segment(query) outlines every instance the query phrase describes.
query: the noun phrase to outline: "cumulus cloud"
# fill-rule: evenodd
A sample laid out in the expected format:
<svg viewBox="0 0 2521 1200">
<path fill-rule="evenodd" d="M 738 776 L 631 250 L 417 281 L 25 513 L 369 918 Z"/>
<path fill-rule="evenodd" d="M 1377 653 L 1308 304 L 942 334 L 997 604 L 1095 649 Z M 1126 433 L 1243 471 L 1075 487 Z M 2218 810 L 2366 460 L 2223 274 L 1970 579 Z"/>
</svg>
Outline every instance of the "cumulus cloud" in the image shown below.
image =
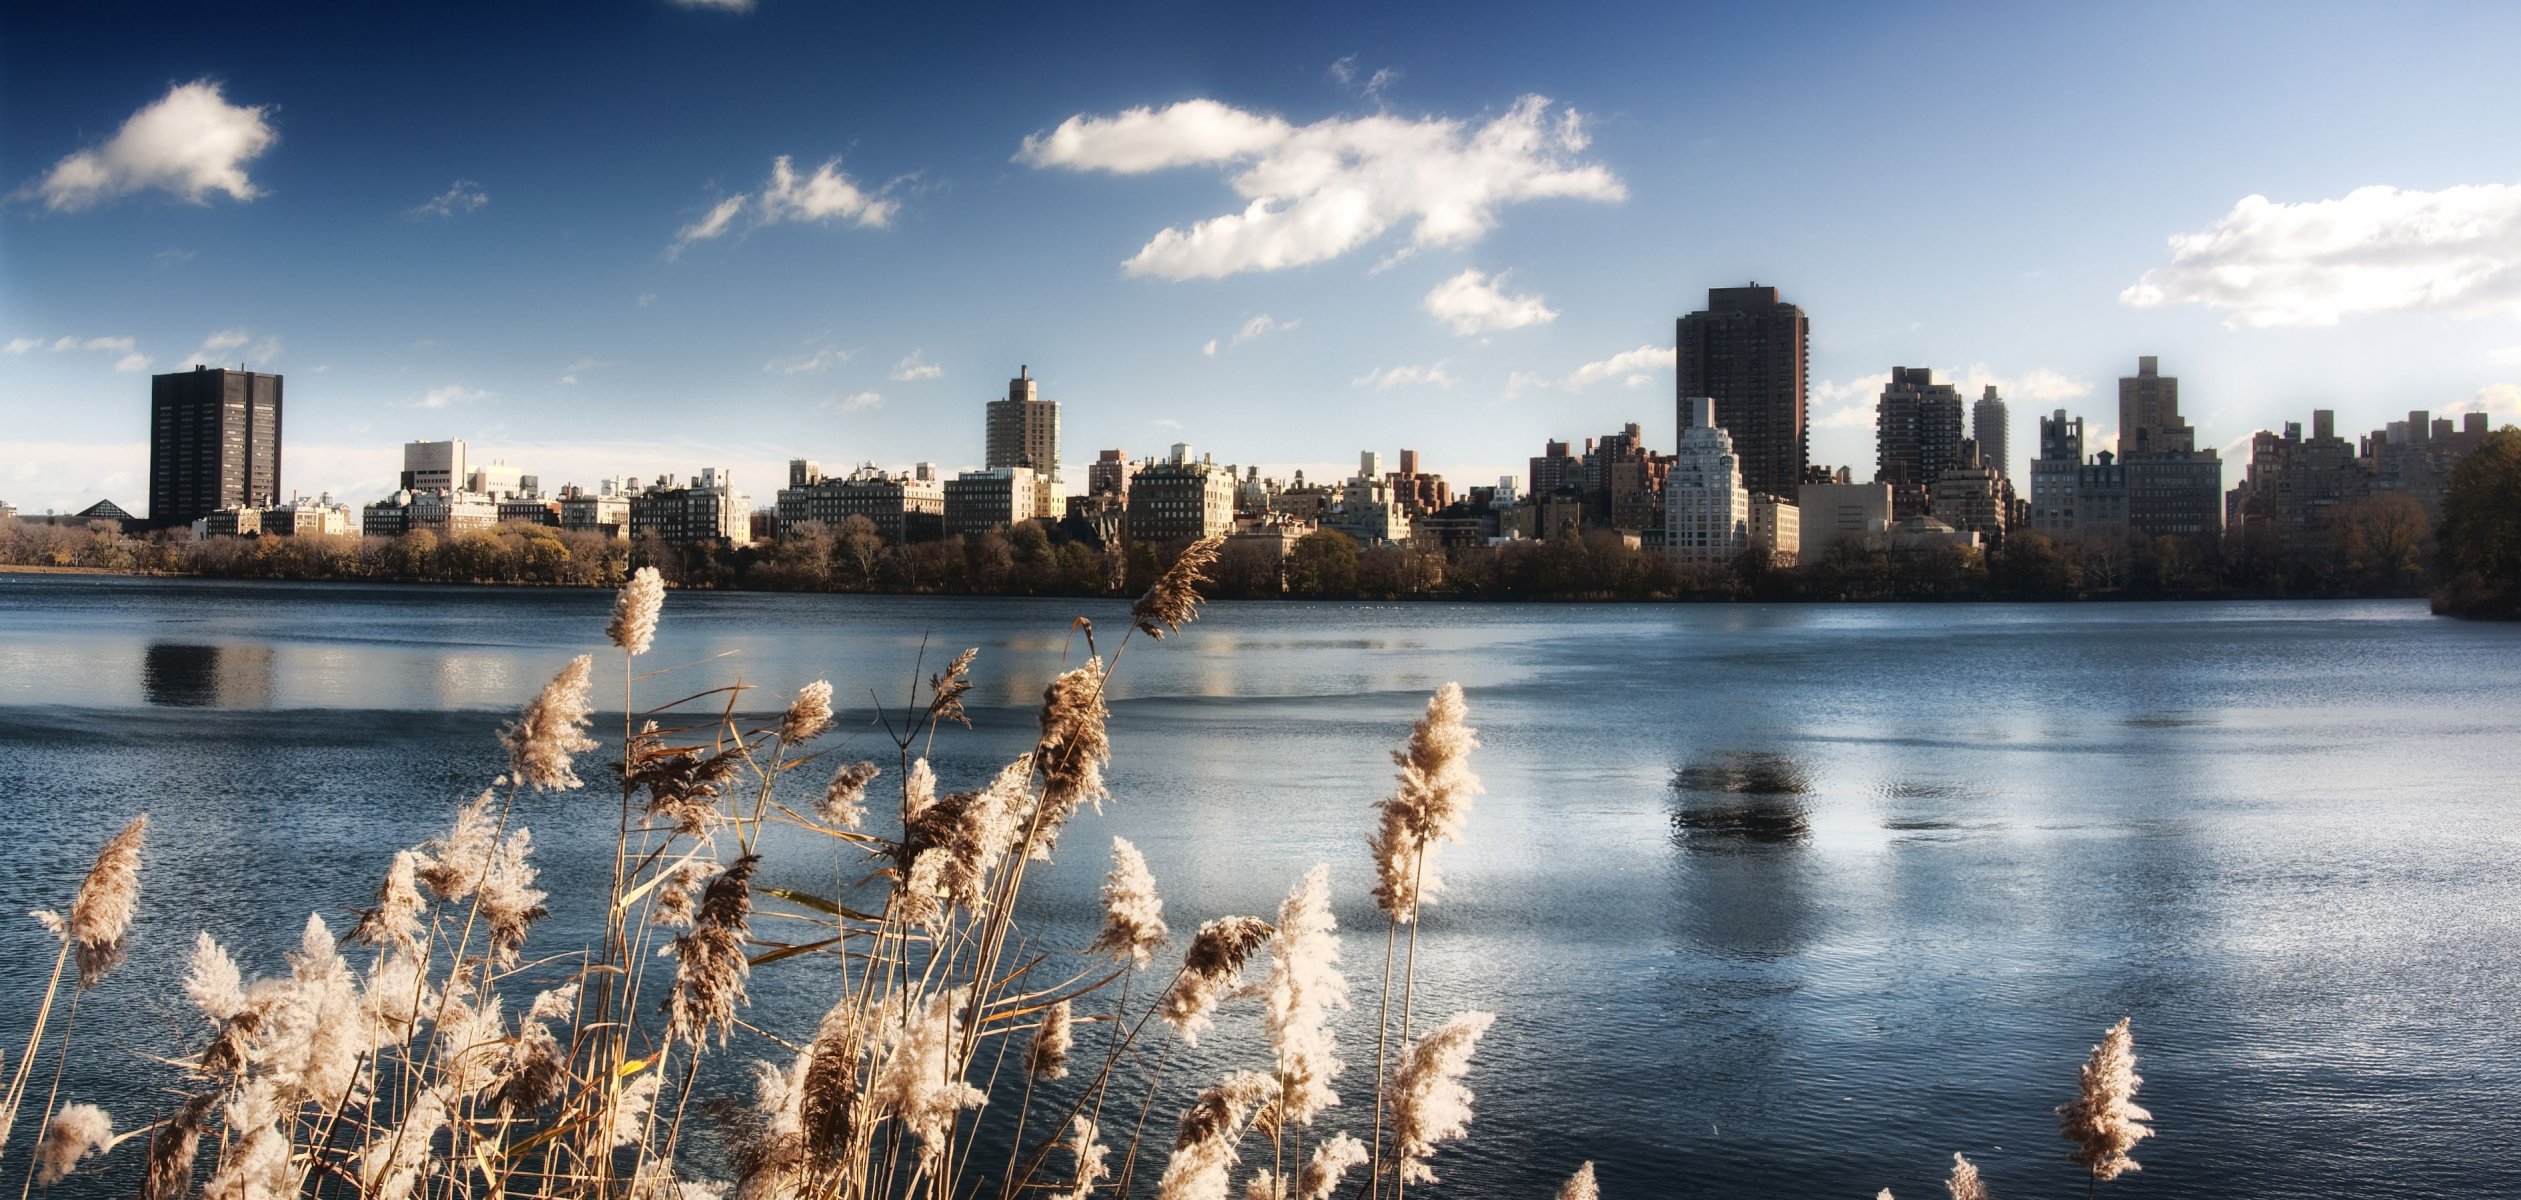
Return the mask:
<svg viewBox="0 0 2521 1200">
<path fill-rule="evenodd" d="M 2094 390 L 2093 382 L 2074 379 L 2052 369 L 2042 367 L 2015 374 L 1997 373 L 1982 362 L 1958 374 L 1957 384 L 1965 399 L 1976 399 L 1986 386 L 1996 386 L 2002 399 L 2040 404 L 2060 404 L 2090 396 Z"/>
<path fill-rule="evenodd" d="M 9 340 L 4 346 L 0 346 L 0 351 L 9 354 L 23 354 L 43 346 L 45 341 L 41 338 L 21 337 Z"/>
<path fill-rule="evenodd" d="M 2454 403 L 2443 410 L 2439 415 L 2448 417 L 2470 412 L 2482 412 L 2502 418 L 2504 424 L 2521 423 L 2521 386 L 2510 383 L 2498 383 L 2479 388 L 2471 398 Z"/>
<path fill-rule="evenodd" d="M 873 390 L 863 390 L 846 396 L 830 398 L 820 403 L 818 407 L 844 412 L 855 412 L 879 407 L 883 402 L 883 397 Z"/>
<path fill-rule="evenodd" d="M 417 407 L 429 409 L 440 409 L 469 404 L 492 398 L 495 393 L 466 386 L 453 384 L 429 389 L 417 403 Z"/>
<path fill-rule="evenodd" d="M 2251 194 L 2207 230 L 2171 236 L 2172 262 L 2148 271 L 2119 295 L 2120 303 L 2139 308 L 2192 304 L 2228 311 L 2227 326 L 2334 326 L 2343 316 L 2394 311 L 2521 317 L 2521 185 L 2488 184 L 2423 191 L 2380 186 L 2361 187 L 2338 199 L 2283 204 Z"/>
<path fill-rule="evenodd" d="M 1352 381 L 1352 386 L 1389 390 L 1403 386 L 1428 385 L 1448 389 L 1455 383 L 1446 370 L 1446 362 L 1440 362 L 1427 366 L 1409 365 L 1375 369 Z"/>
<path fill-rule="evenodd" d="M 1222 349 L 1230 349 L 1274 332 L 1292 331 L 1301 325 L 1301 319 L 1281 321 L 1266 313 L 1250 318 L 1232 335 L 1221 343 L 1218 339 L 1209 339 L 1203 346 L 1203 353 L 1213 357 Z"/>
<path fill-rule="evenodd" d="M 137 353 L 126 353 L 117 360 L 113 369 L 119 373 L 146 373 L 154 362 L 149 356 Z"/>
<path fill-rule="evenodd" d="M 1160 231 L 1123 265 L 1128 274 L 1177 280 L 1281 269 L 1336 258 L 1409 223 L 1409 239 L 1401 252 L 1475 242 L 1494 227 L 1505 205 L 1563 196 L 1615 203 L 1626 198 L 1623 184 L 1604 166 L 1579 160 L 1589 143 L 1580 113 L 1531 94 L 1485 122 L 1441 117 L 1334 117 L 1303 126 L 1202 98 L 1160 108 L 1133 108 L 1112 116 L 1073 115 L 1049 132 L 1026 137 L 1016 158 L 1032 166 L 1133 175 L 1194 164 L 1236 165 L 1229 185 L 1247 202 L 1243 210 Z"/>
<path fill-rule="evenodd" d="M 153 360 L 147 356 L 135 352 L 135 339 L 128 336 L 101 336 L 84 338 L 63 336 L 48 340 L 40 337 L 17 337 L 0 345 L 0 353 L 19 356 L 39 349 L 54 353 L 81 351 L 114 353 L 120 356 L 114 364 L 114 370 L 125 373 L 135 373 L 147 370 Z"/>
<path fill-rule="evenodd" d="M 458 180 L 445 192 L 409 210 L 407 215 L 415 219 L 434 218 L 451 218 L 457 215 L 477 211 L 488 203 L 488 197 L 477 185 L 469 181 Z"/>
<path fill-rule="evenodd" d="M 1858 377 L 1844 382 L 1825 380 L 1810 385 L 1807 394 L 1808 423 L 1817 428 L 1872 428 L 1876 420 L 1876 409 L 1881 391 L 1888 385 L 1891 377 L 1888 370 Z"/>
<path fill-rule="evenodd" d="M 943 375 L 942 366 L 924 361 L 920 351 L 915 349 L 912 353 L 896 363 L 889 373 L 889 378 L 895 381 L 919 381 L 939 378 Z"/>
<path fill-rule="evenodd" d="M 134 113 L 108 142 L 61 159 L 41 180 L 19 193 L 38 195 L 50 211 L 75 211 L 143 190 L 158 189 L 193 203 L 205 203 L 214 192 L 247 202 L 263 194 L 247 175 L 244 167 L 278 140 L 266 106 L 237 106 L 226 102 L 221 85 L 204 79 L 172 87 L 165 96 Z"/>
<path fill-rule="evenodd" d="M 1426 311 L 1451 327 L 1456 334 L 1468 336 L 1554 322 L 1559 314 L 1536 295 L 1509 295 L 1504 291 L 1505 271 L 1492 277 L 1476 269 L 1466 269 L 1428 291 L 1422 302 Z"/>
<path fill-rule="evenodd" d="M 268 335 L 257 340 L 248 328 L 232 328 L 218 331 L 208 336 L 200 346 L 184 359 L 185 366 L 224 366 L 232 361 L 266 365 L 280 357 L 282 343 L 278 335 Z M 229 353 L 240 349 L 245 350 L 242 355 Z"/>
<path fill-rule="evenodd" d="M 749 228 L 761 228 L 782 223 L 851 222 L 866 228 L 886 227 L 899 210 L 899 202 L 888 197 L 883 190 L 870 192 L 839 170 L 840 158 L 835 155 L 809 174 L 799 175 L 790 156 L 782 155 L 773 159 L 770 179 L 758 193 L 740 193 L 721 200 L 700 219 L 680 229 L 668 251 L 670 258 L 697 242 L 715 239 L 732 231 L 740 218 L 750 215 Z"/>
</svg>

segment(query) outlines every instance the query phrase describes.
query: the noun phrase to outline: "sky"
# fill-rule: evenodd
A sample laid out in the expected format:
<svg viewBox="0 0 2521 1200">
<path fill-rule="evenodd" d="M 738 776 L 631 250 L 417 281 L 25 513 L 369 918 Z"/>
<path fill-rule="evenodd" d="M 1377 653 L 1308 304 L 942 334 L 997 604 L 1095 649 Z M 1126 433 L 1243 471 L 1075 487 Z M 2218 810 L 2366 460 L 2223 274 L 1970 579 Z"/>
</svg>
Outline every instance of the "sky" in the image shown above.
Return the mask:
<svg viewBox="0 0 2521 1200">
<path fill-rule="evenodd" d="M 1714 286 L 1773 285 L 1811 316 L 1812 458 L 1871 473 L 1873 398 L 1895 364 L 2008 396 L 2014 472 L 2036 451 L 2037 415 L 2061 406 L 2113 435 L 2116 378 L 2158 354 L 2204 444 L 2226 448 L 2323 407 L 2352 435 L 2416 410 L 2521 412 L 2521 118 L 2508 83 L 2521 7 L 2498 4 L 1632 4 L 877 6 L 785 0 L 515 4 L 10 3 L 0 4 L 0 499 L 30 512 L 146 502 L 148 375 L 204 361 L 287 376 L 285 485 L 358 503 L 390 490 L 405 440 L 453 438 L 556 484 L 722 467 L 766 504 L 788 462 L 978 465 L 985 404 L 1025 365 L 1062 409 L 1071 487 L 1100 448 L 1153 455 L 1175 442 L 1274 474 L 1347 475 L 1361 450 L 1411 449 L 1461 487 L 1518 471 L 1543 443 L 1643 427 L 1649 447 L 1673 448 L 1672 325 Z"/>
</svg>

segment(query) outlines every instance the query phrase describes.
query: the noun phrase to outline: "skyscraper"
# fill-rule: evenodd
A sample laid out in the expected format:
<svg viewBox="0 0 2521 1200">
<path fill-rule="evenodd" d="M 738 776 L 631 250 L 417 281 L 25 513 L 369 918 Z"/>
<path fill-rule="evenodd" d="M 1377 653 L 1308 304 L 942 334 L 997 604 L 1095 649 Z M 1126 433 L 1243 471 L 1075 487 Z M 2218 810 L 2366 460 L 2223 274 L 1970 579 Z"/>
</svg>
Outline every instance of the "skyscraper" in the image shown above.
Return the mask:
<svg viewBox="0 0 2521 1200">
<path fill-rule="evenodd" d="M 2126 523 L 2131 530 L 2151 537 L 2212 535 L 2220 531 L 2224 508 L 2220 457 L 2214 449 L 2196 449 L 2193 429 L 2180 415 L 2177 377 L 2160 375 L 2156 356 L 2140 356 L 2136 375 L 2120 379 L 2119 461 L 2125 471 L 2127 494 Z"/>
<path fill-rule="evenodd" d="M 1809 322 L 1801 308 L 1780 302 L 1776 287 L 1710 288 L 1706 309 L 1678 319 L 1676 329 L 1678 426 L 1684 431 L 1690 427 L 1689 405 L 1694 398 L 1712 398 L 1739 461 L 1744 488 L 1753 493 L 1785 497 L 1795 496 L 1808 462 L 1807 361 Z"/>
<path fill-rule="evenodd" d="M 1963 404 L 1957 389 L 1948 383 L 1934 383 L 1931 368 L 1894 367 L 1877 405 L 1877 481 L 1894 487 L 1896 521 L 1927 512 L 1929 488 L 1950 468 L 1959 463 L 1963 438 Z"/>
<path fill-rule="evenodd" d="M 1748 545 L 1751 497 L 1741 477 L 1738 454 L 1717 415 L 1721 410 L 1712 399 L 1697 397 L 1684 402 L 1679 445 L 1664 487 L 1666 546 L 1673 555 L 1686 561 L 1728 562 Z"/>
<path fill-rule="evenodd" d="M 1971 416 L 1971 437 L 1977 444 L 1983 465 L 1994 470 L 2000 478 L 2009 480 L 2009 410 L 1994 385 L 1987 385 L 1982 396 L 1973 406 Z"/>
<path fill-rule="evenodd" d="M 149 523 L 160 527 L 185 525 L 225 507 L 270 507 L 281 500 L 282 376 L 201 366 L 189 371 L 152 377 Z"/>
<path fill-rule="evenodd" d="M 1010 380 L 1007 399 L 988 402 L 987 406 L 985 468 L 1024 467 L 1032 470 L 1037 500 L 1035 512 L 1057 511 L 1061 477 L 1059 471 L 1059 415 L 1057 402 L 1039 399 L 1037 381 L 1030 379 L 1029 366 L 1020 367 L 1019 376 Z"/>
<path fill-rule="evenodd" d="M 2178 378 L 2159 374 L 2157 356 L 2139 356 L 2137 375 L 2119 379 L 2119 455 L 2122 460 L 2150 453 L 2182 453 L 2193 449 L 2193 431 L 2179 414 Z"/>
</svg>

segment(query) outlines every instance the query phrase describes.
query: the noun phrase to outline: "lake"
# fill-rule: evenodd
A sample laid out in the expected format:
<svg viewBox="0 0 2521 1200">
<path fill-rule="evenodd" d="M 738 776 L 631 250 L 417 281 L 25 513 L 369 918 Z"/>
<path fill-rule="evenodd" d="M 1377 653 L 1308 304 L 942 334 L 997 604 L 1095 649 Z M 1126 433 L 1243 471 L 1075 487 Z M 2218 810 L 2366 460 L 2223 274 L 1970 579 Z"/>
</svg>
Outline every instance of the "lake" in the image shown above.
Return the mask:
<svg viewBox="0 0 2521 1200">
<path fill-rule="evenodd" d="M 1217 604 L 1176 639 L 1132 644 L 1112 685 L 1113 802 L 1070 827 L 1056 867 L 1031 875 L 1019 921 L 1030 947 L 1082 948 L 1113 833 L 1146 851 L 1178 935 L 1219 914 L 1267 913 L 1313 863 L 1330 864 L 1358 1009 L 1342 1018 L 1344 1128 L 1367 1116 L 1381 931 L 1362 842 L 1410 722 L 1444 681 L 1467 689 L 1485 787 L 1422 932 L 1418 1012 L 1496 1011 L 1467 1082 L 1479 1096 L 1470 1137 L 1438 1155 L 1432 1196 L 1545 1197 L 1581 1159 L 1596 1160 L 1606 1196 L 1935 1196 L 1952 1151 L 1969 1153 L 2001 1196 L 2081 1194 L 2052 1115 L 2105 1026 L 2131 1015 L 2158 1135 L 2108 1193 L 2162 1198 L 2521 1195 L 2521 1052 L 2513 1014 L 2521 977 L 2521 628 L 2433 619 L 2418 602 L 1937 606 Z M 203 1032 L 174 989 L 195 930 L 208 929 L 266 973 L 312 910 L 346 928 L 396 849 L 429 837 L 502 767 L 494 730 L 572 655 L 599 648 L 609 593 L 273 584 L 0 574 L 0 784 L 22 833 L 0 846 L 0 912 L 64 906 L 99 842 L 142 808 L 154 819 L 130 964 L 84 1002 L 65 1098 L 104 1102 L 124 1128 L 155 1119 L 163 1081 L 124 1048 L 179 1054 Z M 974 732 L 950 731 L 934 755 L 947 788 L 971 788 L 1028 742 L 1034 708 L 1082 613 L 1116 641 L 1126 606 L 1107 602 L 674 593 L 651 665 L 701 664 L 640 686 L 650 702 L 741 679 L 766 711 L 813 678 L 835 683 L 842 754 L 887 757 L 873 697 L 899 706 L 924 642 L 927 670 L 975 645 Z M 607 870 L 613 803 L 589 754 L 591 790 L 523 801 L 554 910 L 528 950 L 573 947 L 600 918 L 580 885 Z M 0 1042 L 13 1056 L 52 955 L 48 935 L 15 916 L 0 924 Z M 1265 1055 L 1249 1003 L 1170 1070 L 1160 1129 L 1199 1080 Z M 823 1006 L 814 967 L 780 963 L 756 974 L 753 1021 L 802 1035 Z M 864 863 L 794 838 L 772 840 L 764 881 L 824 891 Z M 68 1194 L 126 1192 L 138 1146 Z M 619 696 L 620 659 L 599 653 L 597 700 Z"/>
</svg>

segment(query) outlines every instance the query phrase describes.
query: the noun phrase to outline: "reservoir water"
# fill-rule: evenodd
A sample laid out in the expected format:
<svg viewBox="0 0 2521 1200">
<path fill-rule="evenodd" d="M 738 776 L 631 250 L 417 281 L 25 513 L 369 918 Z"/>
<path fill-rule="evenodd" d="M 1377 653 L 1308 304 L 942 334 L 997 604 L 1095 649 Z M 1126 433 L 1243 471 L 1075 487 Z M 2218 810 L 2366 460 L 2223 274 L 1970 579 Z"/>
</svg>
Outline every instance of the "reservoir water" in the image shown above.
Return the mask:
<svg viewBox="0 0 2521 1200">
<path fill-rule="evenodd" d="M 1177 638 L 1131 646 L 1113 684 L 1111 804 L 1070 829 L 1056 867 L 1032 876 L 1019 920 L 1029 947 L 1069 951 L 1090 939 L 1109 837 L 1129 836 L 1150 858 L 1176 932 L 1226 913 L 1266 914 L 1313 863 L 1329 863 L 1360 1011 L 1343 1014 L 1345 1128 L 1366 1118 L 1381 939 L 1362 842 L 1408 724 L 1442 682 L 1467 688 L 1485 787 L 1422 932 L 1419 1012 L 1496 1011 L 1468 1081 L 1478 1097 L 1470 1138 L 1438 1155 L 1436 1196 L 1543 1197 L 1587 1158 L 1610 1196 L 1934 1196 L 1954 1150 L 1969 1153 L 2002 1196 L 2081 1194 L 2052 1115 L 2105 1026 L 2130 1015 L 2158 1133 L 2109 1194 L 2164 1197 L 2521 1196 L 2521 811 L 2521 627 L 2459 623 L 2388 602 L 1861 607 L 1218 604 Z M 369 898 L 393 849 L 425 839 L 500 768 L 495 728 L 573 654 L 598 649 L 609 593 L 0 576 L 0 795 L 16 817 L 0 861 L 0 1041 L 13 1057 L 52 957 L 48 935 L 15 913 L 64 905 L 97 845 L 135 811 L 154 817 L 130 964 L 83 1003 L 64 1097 L 104 1103 L 126 1129 L 155 1118 L 168 1077 L 134 1054 L 183 1054 L 203 1033 L 174 986 L 195 931 L 207 928 L 267 973 L 311 910 L 340 925 Z M 1033 707 L 1084 613 L 1110 645 L 1127 622 L 1113 602 L 674 594 L 651 665 L 702 664 L 641 686 L 650 702 L 741 678 L 766 711 L 813 678 L 835 683 L 843 754 L 889 756 L 870 694 L 898 706 L 925 640 L 928 667 L 976 645 L 975 731 L 949 733 L 934 756 L 948 788 L 971 788 L 1028 741 Z M 595 754 L 580 762 L 595 788 L 525 802 L 554 912 L 528 950 L 574 947 L 601 918 L 584 885 L 608 868 L 612 804 Z M 1249 1003 L 1171 1068 L 1157 1130 L 1203 1077 L 1262 1059 Z M 758 972 L 750 1020 L 801 1036 L 823 1005 L 810 964 Z M 821 891 L 865 864 L 794 838 L 771 843 L 766 881 Z M 127 1194 L 136 1145 L 70 1195 Z M 598 701 L 619 694 L 619 658 L 598 654 Z"/>
</svg>

